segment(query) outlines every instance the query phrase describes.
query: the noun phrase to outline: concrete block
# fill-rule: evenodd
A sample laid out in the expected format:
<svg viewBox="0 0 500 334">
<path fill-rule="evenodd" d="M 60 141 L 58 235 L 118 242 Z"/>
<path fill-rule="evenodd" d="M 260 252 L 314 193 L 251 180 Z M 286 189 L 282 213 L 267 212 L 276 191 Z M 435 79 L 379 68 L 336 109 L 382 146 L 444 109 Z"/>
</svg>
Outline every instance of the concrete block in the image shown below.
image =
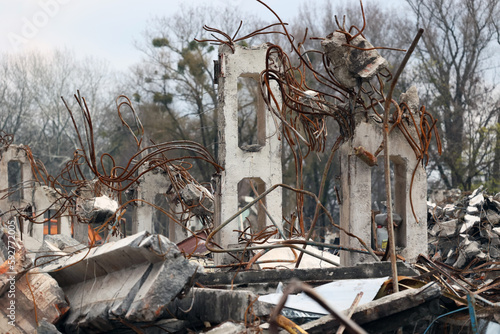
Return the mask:
<svg viewBox="0 0 500 334">
<path fill-rule="evenodd" d="M 457 227 L 458 221 L 457 219 L 453 220 L 452 220 L 444 222 L 440 222 L 435 224 L 432 229 L 429 233 L 431 233 L 436 236 L 440 238 L 447 238 L 454 237 L 458 235 L 458 231 Z"/>
</svg>

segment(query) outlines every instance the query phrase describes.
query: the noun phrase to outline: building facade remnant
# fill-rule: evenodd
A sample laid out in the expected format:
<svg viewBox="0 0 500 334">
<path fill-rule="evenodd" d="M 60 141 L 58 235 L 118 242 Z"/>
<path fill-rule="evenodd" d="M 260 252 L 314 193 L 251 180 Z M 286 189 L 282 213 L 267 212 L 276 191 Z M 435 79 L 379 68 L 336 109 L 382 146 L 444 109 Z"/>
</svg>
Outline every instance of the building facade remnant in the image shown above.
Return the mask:
<svg viewBox="0 0 500 334">
<path fill-rule="evenodd" d="M 6 148 L 3 148 L 0 154 L 0 189 L 5 191 L 0 198 L 0 211 L 5 214 L 1 217 L 2 221 L 8 220 L 12 217 L 16 217 L 19 221 L 15 222 L 23 229 L 23 234 L 31 237 L 42 243 L 45 234 L 64 234 L 69 236 L 73 235 L 72 220 L 67 210 L 61 210 L 62 201 L 58 197 L 57 191 L 47 186 L 43 186 L 34 180 L 31 162 L 29 161 L 26 149 L 21 145 L 11 145 Z M 31 215 L 36 223 L 25 220 L 19 215 L 16 210 L 20 211 L 25 215 Z M 87 234 L 85 234 L 85 243 L 87 238 Z"/>
</svg>

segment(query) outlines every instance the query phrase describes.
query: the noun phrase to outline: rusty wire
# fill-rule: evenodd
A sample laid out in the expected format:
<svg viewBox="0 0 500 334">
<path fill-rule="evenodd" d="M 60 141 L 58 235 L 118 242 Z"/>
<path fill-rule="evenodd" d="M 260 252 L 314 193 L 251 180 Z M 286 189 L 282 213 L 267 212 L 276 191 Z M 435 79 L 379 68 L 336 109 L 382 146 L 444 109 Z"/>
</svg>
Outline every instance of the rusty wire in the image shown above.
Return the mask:
<svg viewBox="0 0 500 334">
<path fill-rule="evenodd" d="M 486 262 L 473 268 L 470 268 L 473 264 L 463 269 L 458 269 L 448 265 L 439 261 L 434 261 L 420 254 L 417 267 L 421 274 L 420 278 L 426 281 L 435 281 L 440 284 L 444 292 L 444 296 L 454 300 L 458 306 L 467 305 L 467 295 L 472 294 L 476 299 L 476 306 L 483 310 L 493 307 L 497 312 L 500 307 L 500 300 L 499 296 L 500 288 L 500 280 L 497 276 L 495 279 L 486 280 L 483 275 L 488 272 L 496 272 L 500 271 L 500 263 L 493 261 Z"/>
<path fill-rule="evenodd" d="M 44 211 L 35 213 L 25 208 L 14 208 L 15 214 L 24 220 L 34 224 L 44 224 L 43 218 L 48 210 L 55 210 L 47 219 L 56 219 L 63 215 L 76 218 L 76 223 L 85 224 L 93 223 L 87 216 L 78 213 L 78 202 L 82 197 L 82 193 L 86 191 L 91 193 L 91 197 L 106 195 L 118 201 L 119 207 L 105 222 L 92 228 L 97 233 L 109 230 L 111 235 L 119 234 L 118 227 L 128 205 L 141 202 L 151 206 L 169 217 L 172 222 L 178 224 L 196 237 L 195 233 L 186 227 L 187 220 L 197 215 L 206 227 L 212 228 L 211 212 L 202 205 L 208 193 L 202 193 L 199 203 L 187 202 L 180 196 L 180 191 L 189 184 L 200 189 L 204 188 L 187 171 L 193 166 L 185 160 L 200 159 L 212 166 L 218 174 L 222 169 L 208 151 L 198 143 L 190 141 L 177 141 L 155 144 L 145 147 L 142 141 L 144 129 L 129 99 L 125 96 L 120 96 L 117 100 L 117 109 L 120 120 L 133 136 L 137 146 L 137 151 L 129 160 L 125 166 L 118 166 L 112 156 L 106 152 L 98 157 L 96 148 L 91 114 L 86 101 L 78 92 L 75 96 L 83 125 L 78 125 L 77 116 L 63 99 L 75 129 L 80 147 L 74 152 L 73 159 L 68 162 L 57 176 L 49 175 L 42 163 L 34 158 L 29 147 L 20 146 L 24 150 L 31 167 L 35 182 L 40 185 L 47 185 L 57 194 L 54 203 Z M 136 188 L 141 176 L 156 169 L 163 171 L 172 184 L 171 189 L 165 189 L 165 196 L 169 197 L 171 203 L 181 208 L 177 212 L 137 198 L 126 200 L 123 194 Z M 125 107 L 132 112 L 137 130 L 133 130 L 123 117 Z M 172 151 L 191 152 L 191 154 L 177 157 L 169 157 Z M 202 215 L 195 210 L 199 207 L 203 207 L 208 214 Z M 95 239 L 91 237 L 89 249 L 95 246 Z M 17 189 L 9 189 L 3 199 Z M 10 142 L 9 136 L 2 136 L 3 140 Z M 110 163 L 111 169 L 106 169 L 106 162 Z"/>
</svg>

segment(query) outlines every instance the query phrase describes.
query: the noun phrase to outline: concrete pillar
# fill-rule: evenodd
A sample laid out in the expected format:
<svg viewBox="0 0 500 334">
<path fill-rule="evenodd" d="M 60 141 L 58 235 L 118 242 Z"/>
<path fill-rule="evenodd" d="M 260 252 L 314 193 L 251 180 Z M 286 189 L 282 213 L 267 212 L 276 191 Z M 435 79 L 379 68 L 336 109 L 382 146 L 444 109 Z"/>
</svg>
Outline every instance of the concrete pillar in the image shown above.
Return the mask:
<svg viewBox="0 0 500 334">
<path fill-rule="evenodd" d="M 399 130 L 395 128 L 389 136 L 390 146 L 390 159 L 392 163 L 394 174 L 393 186 L 394 190 L 394 212 L 399 214 L 403 219 L 402 225 L 395 229 L 396 245 L 402 250 L 398 252 L 410 262 L 415 262 L 418 255 L 427 253 L 427 211 L 426 207 L 427 185 L 426 173 L 421 164 L 417 165 L 417 160 L 413 151 L 405 138 Z M 354 147 L 363 146 L 367 151 L 374 153 L 382 142 L 383 138 L 383 127 L 377 123 L 360 121 L 356 126 L 354 136 L 340 147 L 342 199 L 342 204 L 340 210 L 341 227 L 362 238 L 369 246 L 371 239 L 371 168 L 354 154 Z M 341 264 L 347 266 L 353 265 L 360 262 L 373 261 L 369 256 L 357 253 L 341 252 Z M 340 232 L 340 244 L 349 247 L 363 248 L 358 241 Z M 412 198 L 415 211 L 418 220 L 417 224 L 412 212 L 410 201 L 410 185 L 413 171 L 417 167 L 413 183 Z M 386 152 L 382 151 L 380 158 Z"/>
<path fill-rule="evenodd" d="M 182 213 L 182 207 L 179 203 L 175 206 L 167 201 L 158 201 L 158 196 L 164 197 L 172 185 L 168 176 L 162 169 L 156 168 L 142 175 L 137 190 L 137 198 L 141 199 L 147 202 L 161 207 L 168 212 L 170 210 L 174 211 L 173 215 L 180 220 L 181 215 L 176 213 Z M 155 215 L 164 215 L 158 209 L 142 201 L 138 201 L 136 210 L 133 229 L 133 233 L 137 233 L 143 231 L 147 231 L 151 233 L 160 233 L 163 231 L 156 231 L 154 225 Z M 167 230 L 169 232 L 163 233 L 173 242 L 178 242 L 184 240 L 187 236 L 187 231 L 181 226 L 168 218 L 166 220 L 168 225 Z"/>
<path fill-rule="evenodd" d="M 79 223 L 76 217 L 72 217 L 73 225 L 73 238 L 81 243 L 87 246 L 89 241 L 88 224 Z"/>
<path fill-rule="evenodd" d="M 260 73 L 266 68 L 266 58 L 267 46 L 248 48 L 234 45 L 234 53 L 229 47 L 222 45 L 219 49 L 219 56 L 221 71 L 218 81 L 219 104 L 218 109 L 219 151 L 218 160 L 225 170 L 221 173 L 220 186 L 220 196 L 216 196 L 216 206 L 215 225 L 219 226 L 238 210 L 238 183 L 244 179 L 254 179 L 256 187 L 259 183 L 261 189 L 269 189 L 272 185 L 282 183 L 281 150 L 281 143 L 278 139 L 277 131 L 271 113 L 265 106 L 262 100 L 258 103 L 257 118 L 258 125 L 257 138 L 259 150 L 245 150 L 239 147 L 238 132 L 238 77 L 251 77 L 260 83 Z M 282 190 L 278 188 L 266 196 L 265 200 L 267 209 L 275 221 L 281 224 L 282 220 Z M 238 243 L 238 234 L 232 231 L 236 229 L 241 229 L 237 218 L 219 232 L 216 241 L 224 248 Z M 225 262 L 223 255 L 216 258 L 216 263 Z M 272 225 L 271 221 L 266 217 L 264 225 Z M 275 96 L 279 98 L 279 93 L 275 89 Z"/>
<path fill-rule="evenodd" d="M 156 195 L 160 193 L 164 194 L 171 185 L 170 181 L 166 175 L 157 169 L 153 169 L 153 170 L 141 176 L 139 185 L 137 189 L 137 198 L 143 200 L 137 202 L 137 207 L 135 211 L 135 216 L 133 230 L 134 234 L 139 232 L 146 231 L 151 233 L 155 233 L 153 223 L 153 216 L 157 209 L 143 201 L 154 204 Z"/>
</svg>

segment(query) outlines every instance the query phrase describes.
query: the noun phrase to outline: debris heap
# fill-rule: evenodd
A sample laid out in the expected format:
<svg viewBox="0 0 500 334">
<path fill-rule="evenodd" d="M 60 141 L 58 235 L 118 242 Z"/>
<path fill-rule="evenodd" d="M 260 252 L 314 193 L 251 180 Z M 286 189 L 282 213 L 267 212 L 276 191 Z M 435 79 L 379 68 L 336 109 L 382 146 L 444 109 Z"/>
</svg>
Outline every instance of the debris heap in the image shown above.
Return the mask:
<svg viewBox="0 0 500 334">
<path fill-rule="evenodd" d="M 457 269 L 472 268 L 481 265 L 486 267 L 497 266 L 494 264 L 488 265 L 489 262 L 499 261 L 500 257 L 500 194 L 488 197 L 480 187 L 470 195 L 462 197 L 456 203 L 439 206 L 433 203 L 428 203 L 429 241 L 429 255 L 433 260 L 442 262 Z"/>
</svg>

